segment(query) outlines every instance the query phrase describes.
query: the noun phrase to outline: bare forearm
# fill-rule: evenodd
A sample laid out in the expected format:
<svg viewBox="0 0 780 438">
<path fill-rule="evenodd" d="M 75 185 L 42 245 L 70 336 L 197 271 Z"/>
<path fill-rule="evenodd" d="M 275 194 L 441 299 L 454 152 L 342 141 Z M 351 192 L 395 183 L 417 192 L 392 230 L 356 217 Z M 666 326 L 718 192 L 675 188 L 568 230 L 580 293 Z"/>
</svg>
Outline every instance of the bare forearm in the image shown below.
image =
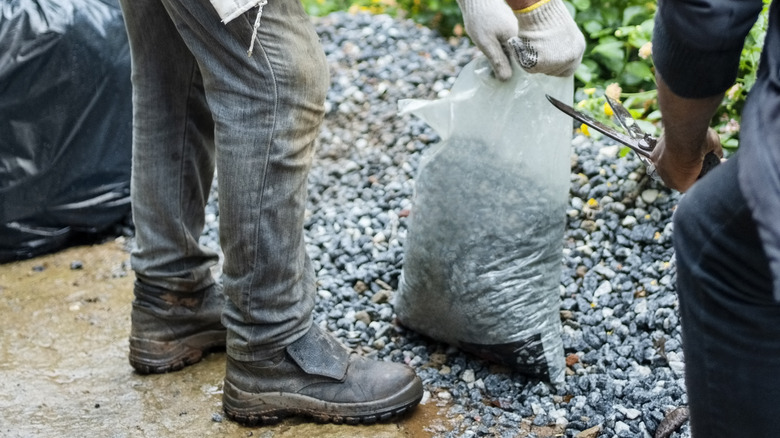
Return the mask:
<svg viewBox="0 0 780 438">
<path fill-rule="evenodd" d="M 668 88 L 661 76 L 656 75 L 657 82 L 659 106 L 662 116 L 663 126 L 667 147 L 671 149 L 680 157 L 701 158 L 709 151 L 702 150 L 711 120 L 723 98 L 723 94 L 701 99 L 693 99 L 680 97 Z"/>
<path fill-rule="evenodd" d="M 652 153 L 651 158 L 659 175 L 668 187 L 684 192 L 694 184 L 701 172 L 705 155 L 712 151 L 717 157 L 722 157 L 722 150 L 717 133 L 708 126 L 722 99 L 722 94 L 705 98 L 683 98 L 670 89 L 661 76 L 656 74 L 658 95 L 664 131 Z"/>
</svg>

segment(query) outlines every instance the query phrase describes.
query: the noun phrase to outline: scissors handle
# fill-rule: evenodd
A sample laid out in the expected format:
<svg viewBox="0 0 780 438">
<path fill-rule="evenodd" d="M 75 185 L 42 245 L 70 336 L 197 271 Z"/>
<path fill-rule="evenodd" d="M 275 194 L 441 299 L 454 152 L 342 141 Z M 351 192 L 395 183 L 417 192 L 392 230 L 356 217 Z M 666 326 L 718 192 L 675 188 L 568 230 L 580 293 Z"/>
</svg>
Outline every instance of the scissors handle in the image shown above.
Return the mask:
<svg viewBox="0 0 780 438">
<path fill-rule="evenodd" d="M 702 169 L 697 179 L 700 179 L 706 174 L 718 165 L 721 164 L 721 159 L 713 152 L 709 152 L 704 158 L 704 163 L 703 161 Z"/>
</svg>

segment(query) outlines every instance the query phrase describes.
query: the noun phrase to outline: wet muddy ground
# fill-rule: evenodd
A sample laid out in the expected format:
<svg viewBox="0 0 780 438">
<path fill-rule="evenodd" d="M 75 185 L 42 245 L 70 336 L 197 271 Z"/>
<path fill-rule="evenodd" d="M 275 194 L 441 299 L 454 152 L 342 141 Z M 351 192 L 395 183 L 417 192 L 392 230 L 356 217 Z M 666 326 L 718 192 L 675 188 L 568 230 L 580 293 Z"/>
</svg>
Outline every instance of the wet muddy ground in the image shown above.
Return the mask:
<svg viewBox="0 0 780 438">
<path fill-rule="evenodd" d="M 0 265 L 0 390 L 0 437 L 160 437 L 187 436 L 210 437 L 371 437 L 376 438 L 429 437 L 446 428 L 437 416 L 438 406 L 425 405 L 397 423 L 364 427 L 312 424 L 289 420 L 273 427 L 244 428 L 222 417 L 221 392 L 225 353 L 212 354 L 202 362 L 179 372 L 153 376 L 142 376 L 134 373 L 127 360 L 130 306 L 132 298 L 132 273 L 129 269 L 129 256 L 119 241 L 95 246 L 74 248 L 59 253 L 21 262 Z"/>
<path fill-rule="evenodd" d="M 120 239 L 109 243 L 71 248 L 55 254 L 0 266 L 0 437 L 163 437 L 198 436 L 285 438 L 316 437 L 419 438 L 441 436 L 454 429 L 458 418 L 446 418 L 446 407 L 429 402 L 421 405 L 410 414 L 394 423 L 366 426 L 311 424 L 296 420 L 288 420 L 275 426 L 247 428 L 222 418 L 221 393 L 225 353 L 213 353 L 200 363 L 178 372 L 144 377 L 134 373 L 127 360 L 129 321 L 133 276 L 129 266 L 129 255 Z M 518 431 L 518 437 L 526 436 L 527 431 Z"/>
</svg>

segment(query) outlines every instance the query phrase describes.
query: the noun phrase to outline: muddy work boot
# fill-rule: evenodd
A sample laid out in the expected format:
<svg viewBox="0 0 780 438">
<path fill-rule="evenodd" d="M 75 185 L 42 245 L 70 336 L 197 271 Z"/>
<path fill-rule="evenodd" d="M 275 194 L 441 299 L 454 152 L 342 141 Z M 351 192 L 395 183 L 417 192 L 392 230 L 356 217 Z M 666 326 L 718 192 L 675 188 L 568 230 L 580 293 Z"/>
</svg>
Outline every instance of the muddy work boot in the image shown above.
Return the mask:
<svg viewBox="0 0 780 438">
<path fill-rule="evenodd" d="M 353 424 L 370 424 L 391 419 L 409 410 L 420 402 L 423 392 L 421 380 L 410 367 L 394 363 L 374 361 L 348 351 L 336 340 L 314 324 L 307 334 L 287 347 L 284 353 L 273 359 L 261 362 L 241 362 L 228 357 L 223 393 L 223 406 L 228 418 L 247 426 L 275 423 L 284 417 L 294 415 L 307 417 L 320 421 Z"/>
<path fill-rule="evenodd" d="M 191 292 L 175 292 L 147 285 L 136 280 L 134 291 L 135 299 L 132 306 L 129 362 L 140 374 L 163 373 L 178 370 L 201 360 L 205 353 L 225 347 L 226 331 L 220 320 L 225 299 L 221 286 L 215 284 L 199 291 Z"/>
</svg>

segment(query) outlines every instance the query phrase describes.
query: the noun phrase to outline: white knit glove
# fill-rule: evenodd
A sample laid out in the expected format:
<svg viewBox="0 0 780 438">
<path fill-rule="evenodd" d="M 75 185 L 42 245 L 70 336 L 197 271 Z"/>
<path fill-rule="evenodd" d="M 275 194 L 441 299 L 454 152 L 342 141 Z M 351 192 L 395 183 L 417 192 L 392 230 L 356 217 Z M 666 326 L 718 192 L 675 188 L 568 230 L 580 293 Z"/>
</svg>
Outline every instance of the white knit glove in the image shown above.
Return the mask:
<svg viewBox="0 0 780 438">
<path fill-rule="evenodd" d="M 532 6 L 515 12 L 518 25 L 518 37 L 509 41 L 509 45 L 513 50 L 520 66 L 529 72 L 565 77 L 572 75 L 580 63 L 585 49 L 585 39 L 574 20 L 561 0 L 541 0 Z"/>
<path fill-rule="evenodd" d="M 457 0 L 463 16 L 466 31 L 472 40 L 488 59 L 497 77 L 502 80 L 506 80 L 512 76 L 512 68 L 504 48 L 508 39 L 517 36 L 518 28 L 518 23 L 511 8 L 502 0 Z"/>
<path fill-rule="evenodd" d="M 540 73 L 556 76 L 570 76 L 580 63 L 585 49 L 584 37 L 561 0 L 542 0 L 527 8 L 513 12 L 504 0 L 458 0 L 467 33 L 488 59 L 497 77 L 503 81 L 512 76 L 512 70 L 506 50 L 512 52 L 521 67 L 532 73 Z"/>
</svg>

